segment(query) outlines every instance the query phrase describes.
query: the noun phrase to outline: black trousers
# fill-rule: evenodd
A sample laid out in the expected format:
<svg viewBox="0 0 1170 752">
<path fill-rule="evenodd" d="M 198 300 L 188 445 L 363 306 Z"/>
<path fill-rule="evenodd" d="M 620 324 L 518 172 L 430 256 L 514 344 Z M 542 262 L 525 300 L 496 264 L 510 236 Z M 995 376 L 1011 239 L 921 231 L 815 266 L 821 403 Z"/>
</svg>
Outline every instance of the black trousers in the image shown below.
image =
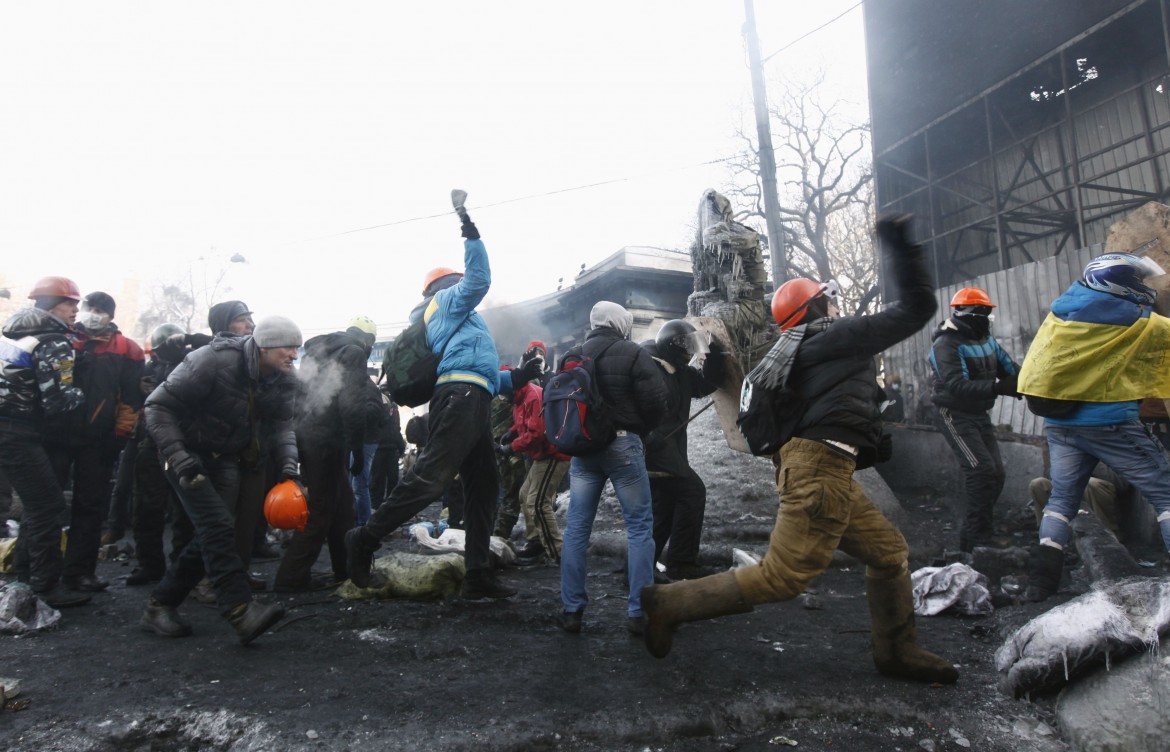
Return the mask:
<svg viewBox="0 0 1170 752">
<path fill-rule="evenodd" d="M 61 525 L 60 520 L 65 508 L 65 498 L 56 474 L 43 445 L 39 430 L 33 425 L 0 419 L 0 468 L 23 503 L 24 509 L 14 555 L 14 572 L 19 580 L 29 583 L 34 591 L 44 592 L 56 586 L 62 573 L 63 561 L 60 546 Z"/>
<path fill-rule="evenodd" d="M 62 489 L 73 486 L 69 514 L 67 544 L 64 559 L 63 576 L 74 577 L 95 574 L 102 530 L 108 514 L 114 465 L 121 449 L 112 437 L 107 441 L 97 441 L 77 446 L 47 443 L 46 448 Z"/>
<path fill-rule="evenodd" d="M 275 587 L 279 589 L 302 589 L 310 585 L 312 568 L 320 553 L 322 546 L 327 544 L 334 576 L 337 580 L 348 579 L 344 534 L 355 525 L 354 503 L 348 468 L 349 451 L 338 448 L 316 446 L 310 443 L 298 442 L 298 448 L 302 477 L 308 492 L 309 517 L 304 531 L 295 532 L 281 560 L 275 579 Z"/>
<path fill-rule="evenodd" d="M 964 479 L 966 504 L 963 522 L 960 531 L 960 548 L 968 552 L 977 544 L 985 542 L 993 536 L 993 509 L 1004 486 L 1006 475 L 996 439 L 995 430 L 987 413 L 972 414 L 941 407 L 936 412 L 936 425 L 943 434 L 960 464 Z"/>
<path fill-rule="evenodd" d="M 106 529 L 119 540 L 132 525 L 133 488 L 136 460 L 139 449 L 139 441 L 131 438 L 126 444 L 118 457 L 116 464 L 114 484 L 110 502 L 106 525 Z"/>
<path fill-rule="evenodd" d="M 169 510 L 172 523 L 172 563 L 194 537 L 194 527 L 166 479 L 156 445 L 149 437 L 140 440 L 134 459 L 134 477 L 131 522 L 139 568 L 162 575 L 166 570 L 168 563 L 164 553 L 164 538 L 167 515 Z"/>
<path fill-rule="evenodd" d="M 200 489 L 184 489 L 172 470 L 165 470 L 166 476 L 195 528 L 195 537 L 182 551 L 151 594 L 159 604 L 177 607 L 206 574 L 216 594 L 218 608 L 225 616 L 237 606 L 249 603 L 252 598 L 244 567 L 235 547 L 234 520 L 231 509 L 239 490 L 239 461 L 236 457 L 215 456 L 210 453 L 197 453 L 209 482 Z"/>
<path fill-rule="evenodd" d="M 697 563 L 706 503 L 706 489 L 702 479 L 690 468 L 687 476 L 650 477 L 650 486 L 653 508 L 653 536 L 655 543 L 655 561 L 659 561 L 669 542 L 668 557 L 663 563 L 667 566 Z"/>
<path fill-rule="evenodd" d="M 481 387 L 466 383 L 447 383 L 437 387 L 428 412 L 429 438 L 411 469 L 404 475 L 385 502 L 373 514 L 365 529 L 370 535 L 381 539 L 401 526 L 442 496 L 456 476 L 460 476 L 464 493 L 463 520 L 466 532 L 465 565 L 467 571 L 490 569 L 490 531 L 497 500 L 498 482 L 493 441 L 490 432 L 490 393 Z"/>
<path fill-rule="evenodd" d="M 389 447 L 379 447 L 375 453 L 371 469 L 370 487 L 371 503 L 372 509 L 376 509 L 383 503 L 387 496 L 397 484 L 399 479 L 399 456 L 395 448 Z"/>
</svg>

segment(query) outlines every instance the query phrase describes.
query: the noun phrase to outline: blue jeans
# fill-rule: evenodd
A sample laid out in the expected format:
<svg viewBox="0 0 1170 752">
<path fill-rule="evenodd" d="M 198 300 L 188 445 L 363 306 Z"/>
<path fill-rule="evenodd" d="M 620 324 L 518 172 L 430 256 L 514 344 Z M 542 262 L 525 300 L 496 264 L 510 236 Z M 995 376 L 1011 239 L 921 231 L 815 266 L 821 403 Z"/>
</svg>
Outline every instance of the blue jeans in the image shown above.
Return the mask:
<svg viewBox="0 0 1170 752">
<path fill-rule="evenodd" d="M 1041 544 L 1063 548 L 1069 540 L 1071 521 L 1077 513 L 1091 472 L 1099 460 L 1111 468 L 1115 473 L 1138 489 L 1155 510 L 1164 544 L 1170 551 L 1170 463 L 1162 446 L 1140 423 L 1135 422 L 1104 426 L 1046 426 L 1050 457 L 1052 493 L 1041 521 L 1039 535 Z"/>
<path fill-rule="evenodd" d="M 653 519 L 651 496 L 642 441 L 638 435 L 630 433 L 617 437 L 602 453 L 584 457 L 573 457 L 570 467 L 570 503 L 563 543 L 561 567 L 561 590 L 564 612 L 582 612 L 588 601 L 585 585 L 587 550 L 603 487 L 607 479 L 611 481 L 620 503 L 627 530 L 628 563 L 627 568 L 629 589 L 628 612 L 629 617 L 641 616 L 640 594 L 642 587 L 652 585 L 655 547 L 652 535 Z"/>
<path fill-rule="evenodd" d="M 363 525 L 369 520 L 372 511 L 370 487 L 370 482 L 373 459 L 378 447 L 377 443 L 363 445 L 364 460 L 362 473 L 351 477 L 351 482 L 354 499 L 355 522 L 357 526 Z M 352 462 L 352 453 L 349 454 L 350 460 Z"/>
</svg>

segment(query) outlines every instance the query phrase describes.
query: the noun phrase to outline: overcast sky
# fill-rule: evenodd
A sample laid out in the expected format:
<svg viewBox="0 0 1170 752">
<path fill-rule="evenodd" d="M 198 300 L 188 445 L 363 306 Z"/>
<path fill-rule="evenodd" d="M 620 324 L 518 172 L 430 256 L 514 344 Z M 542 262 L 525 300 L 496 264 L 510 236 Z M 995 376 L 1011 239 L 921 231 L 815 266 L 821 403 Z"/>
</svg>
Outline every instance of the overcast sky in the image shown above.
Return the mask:
<svg viewBox="0 0 1170 752">
<path fill-rule="evenodd" d="M 733 135 L 751 106 L 740 0 L 595 0 L 589 3 L 509 2 L 34 2 L 0 0 L 0 250 L 6 283 L 23 288 L 46 273 L 70 276 L 85 290 L 121 291 L 124 277 L 169 277 L 191 267 L 225 268 L 234 293 L 262 315 L 289 314 L 309 333 L 342 328 L 354 314 L 370 315 L 388 335 L 417 301 L 424 272 L 438 264 L 462 268 L 462 245 L 448 199 L 451 187 L 464 187 L 493 264 L 493 289 L 487 305 L 536 297 L 627 244 L 685 248 L 701 192 L 726 182 L 726 167 L 707 164 L 739 149 Z M 860 7 L 769 60 L 768 76 L 826 68 L 836 94 L 866 107 L 862 12 Z M 855 0 L 755 0 L 763 52 L 767 56 L 857 4 Z"/>
</svg>

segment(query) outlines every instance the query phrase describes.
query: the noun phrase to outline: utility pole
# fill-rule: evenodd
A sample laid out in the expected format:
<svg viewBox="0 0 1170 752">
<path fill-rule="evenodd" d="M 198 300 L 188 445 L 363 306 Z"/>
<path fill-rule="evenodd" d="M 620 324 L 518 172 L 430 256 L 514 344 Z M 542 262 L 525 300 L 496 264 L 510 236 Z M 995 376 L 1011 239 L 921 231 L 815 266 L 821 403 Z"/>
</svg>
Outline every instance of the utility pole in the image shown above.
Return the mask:
<svg viewBox="0 0 1170 752">
<path fill-rule="evenodd" d="M 746 21 L 743 29 L 748 51 L 758 138 L 759 158 L 766 223 L 774 285 L 777 290 L 787 279 L 787 269 L 783 227 L 780 221 L 780 207 L 777 188 L 775 156 L 771 136 L 763 69 L 755 18 L 753 0 L 744 0 Z"/>
</svg>

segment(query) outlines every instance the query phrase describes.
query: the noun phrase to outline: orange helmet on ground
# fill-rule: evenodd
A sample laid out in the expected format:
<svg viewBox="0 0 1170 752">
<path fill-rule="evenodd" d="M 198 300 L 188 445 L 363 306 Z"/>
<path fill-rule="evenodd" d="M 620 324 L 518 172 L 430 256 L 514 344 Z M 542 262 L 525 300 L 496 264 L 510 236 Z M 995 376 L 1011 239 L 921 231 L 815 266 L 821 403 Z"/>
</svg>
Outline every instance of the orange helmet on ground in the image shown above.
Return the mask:
<svg viewBox="0 0 1170 752">
<path fill-rule="evenodd" d="M 304 531 L 309 515 L 307 505 L 307 492 L 299 482 L 290 479 L 281 482 L 272 487 L 264 501 L 264 514 L 269 524 L 275 528 Z"/>
<path fill-rule="evenodd" d="M 436 267 L 428 272 L 425 276 L 422 294 L 426 295 L 428 290 L 433 283 L 442 278 L 451 275 L 457 275 L 462 277 L 463 273 L 448 267 Z"/>
<path fill-rule="evenodd" d="M 995 306 L 984 289 L 973 287 L 968 287 L 957 290 L 950 303 L 950 307 L 955 307 L 967 305 L 977 305 L 995 308 Z"/>
<path fill-rule="evenodd" d="M 828 285 L 805 278 L 797 278 L 785 282 L 773 295 L 771 306 L 773 318 L 783 331 L 797 325 L 811 302 L 822 295 L 828 289 Z"/>
<path fill-rule="evenodd" d="M 28 296 L 29 300 L 39 297 L 58 297 L 70 299 L 76 302 L 80 302 L 81 296 L 77 284 L 68 278 L 60 276 L 49 276 L 38 279 Z"/>
</svg>

